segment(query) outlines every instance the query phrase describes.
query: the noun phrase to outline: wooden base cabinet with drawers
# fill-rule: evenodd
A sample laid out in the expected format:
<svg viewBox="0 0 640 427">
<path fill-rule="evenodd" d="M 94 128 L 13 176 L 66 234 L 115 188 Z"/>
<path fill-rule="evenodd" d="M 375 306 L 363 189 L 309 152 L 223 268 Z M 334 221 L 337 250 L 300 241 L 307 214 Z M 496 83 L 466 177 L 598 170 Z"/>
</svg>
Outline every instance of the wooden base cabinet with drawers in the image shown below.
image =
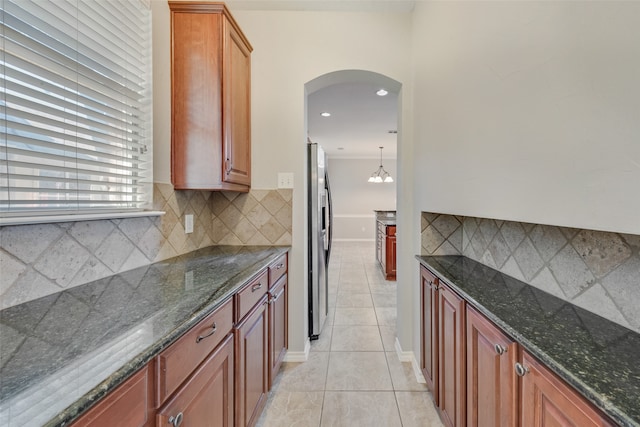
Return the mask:
<svg viewBox="0 0 640 427">
<path fill-rule="evenodd" d="M 421 367 L 429 388 L 432 392 L 442 420 L 446 426 L 493 427 L 593 427 L 615 426 L 613 422 L 576 391 L 483 315 L 473 308 L 429 270 L 421 265 Z"/>
<path fill-rule="evenodd" d="M 233 357 L 234 351 L 234 335 L 230 332 L 211 355 L 207 358 L 182 386 L 157 412 L 157 425 L 178 427 L 183 423 L 188 426 L 233 427 L 234 398 L 233 400 L 234 375 L 233 371 L 234 363 Z"/>
<path fill-rule="evenodd" d="M 74 427 L 96 427 L 116 425 L 126 427 L 177 426 L 214 427 L 246 427 L 255 425 L 266 403 L 267 395 L 280 368 L 287 350 L 288 338 L 288 306 L 287 283 L 288 258 L 286 252 L 243 286 L 230 298 L 190 329 L 141 369 L 126 380 L 73 423 Z"/>
</svg>

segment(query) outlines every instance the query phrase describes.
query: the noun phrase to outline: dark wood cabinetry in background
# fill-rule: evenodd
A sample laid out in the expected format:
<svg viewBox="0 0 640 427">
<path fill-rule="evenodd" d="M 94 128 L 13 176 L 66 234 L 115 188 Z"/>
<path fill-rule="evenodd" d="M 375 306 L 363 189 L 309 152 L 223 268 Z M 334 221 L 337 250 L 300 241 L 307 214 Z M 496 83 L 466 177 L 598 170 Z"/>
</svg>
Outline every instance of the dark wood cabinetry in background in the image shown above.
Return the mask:
<svg viewBox="0 0 640 427">
<path fill-rule="evenodd" d="M 250 90 L 250 62 L 251 46 L 223 3 L 169 2 L 171 13 L 171 36 L 172 126 L 171 159 L 172 181 L 175 189 L 195 189 L 248 191 L 251 183 Z"/>
<path fill-rule="evenodd" d="M 441 419 L 447 427 L 509 427 L 513 426 L 532 427 L 581 427 L 614 426 L 612 422 L 574 389 L 552 372 L 493 323 L 476 310 L 427 268 L 420 266 L 421 284 L 421 368 L 439 410 Z"/>
<path fill-rule="evenodd" d="M 377 221 L 376 242 L 376 257 L 384 275 L 386 280 L 396 280 L 396 225 L 390 225 L 380 221 Z"/>
</svg>

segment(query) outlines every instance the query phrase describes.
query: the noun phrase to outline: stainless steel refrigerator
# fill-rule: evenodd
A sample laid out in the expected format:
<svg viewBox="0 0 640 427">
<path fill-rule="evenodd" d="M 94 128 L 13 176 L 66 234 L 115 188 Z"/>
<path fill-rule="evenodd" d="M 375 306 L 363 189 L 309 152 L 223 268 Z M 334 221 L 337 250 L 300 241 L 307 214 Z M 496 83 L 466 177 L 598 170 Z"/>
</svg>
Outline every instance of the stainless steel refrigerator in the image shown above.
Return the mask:
<svg viewBox="0 0 640 427">
<path fill-rule="evenodd" d="M 308 259 L 309 270 L 308 274 L 309 316 L 309 337 L 313 340 L 318 338 L 326 319 L 328 311 L 328 267 L 331 250 L 332 230 L 332 220 L 331 197 L 327 168 L 327 158 L 323 149 L 317 144 L 309 142 L 308 147 L 308 225 Z"/>
</svg>

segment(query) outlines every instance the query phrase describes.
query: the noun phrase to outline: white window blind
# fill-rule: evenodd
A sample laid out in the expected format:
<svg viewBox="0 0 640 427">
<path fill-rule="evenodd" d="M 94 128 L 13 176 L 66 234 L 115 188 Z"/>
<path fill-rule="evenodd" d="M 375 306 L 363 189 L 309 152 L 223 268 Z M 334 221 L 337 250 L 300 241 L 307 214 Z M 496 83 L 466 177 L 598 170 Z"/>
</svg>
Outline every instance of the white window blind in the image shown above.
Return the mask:
<svg viewBox="0 0 640 427">
<path fill-rule="evenodd" d="M 0 46 L 0 216 L 8 216 L 131 211 L 146 208 L 152 196 L 151 39 L 151 10 L 140 0 L 0 0 L 1 39 Z"/>
</svg>

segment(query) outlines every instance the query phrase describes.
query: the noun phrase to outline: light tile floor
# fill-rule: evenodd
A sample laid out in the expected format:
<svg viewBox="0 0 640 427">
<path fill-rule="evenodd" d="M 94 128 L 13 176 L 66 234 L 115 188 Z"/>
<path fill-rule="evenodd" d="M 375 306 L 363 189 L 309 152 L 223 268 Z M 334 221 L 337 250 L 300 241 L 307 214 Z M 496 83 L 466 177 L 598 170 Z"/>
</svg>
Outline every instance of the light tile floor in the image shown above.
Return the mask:
<svg viewBox="0 0 640 427">
<path fill-rule="evenodd" d="M 385 280 L 376 262 L 373 242 L 336 242 L 333 247 L 329 270 L 329 316 L 318 341 L 312 341 L 310 356 L 305 363 L 285 363 L 275 383 L 262 416 L 256 424 L 260 427 L 379 426 L 442 427 L 431 396 L 425 385 L 417 382 L 411 364 L 399 360 L 395 351 L 396 283 Z"/>
</svg>

